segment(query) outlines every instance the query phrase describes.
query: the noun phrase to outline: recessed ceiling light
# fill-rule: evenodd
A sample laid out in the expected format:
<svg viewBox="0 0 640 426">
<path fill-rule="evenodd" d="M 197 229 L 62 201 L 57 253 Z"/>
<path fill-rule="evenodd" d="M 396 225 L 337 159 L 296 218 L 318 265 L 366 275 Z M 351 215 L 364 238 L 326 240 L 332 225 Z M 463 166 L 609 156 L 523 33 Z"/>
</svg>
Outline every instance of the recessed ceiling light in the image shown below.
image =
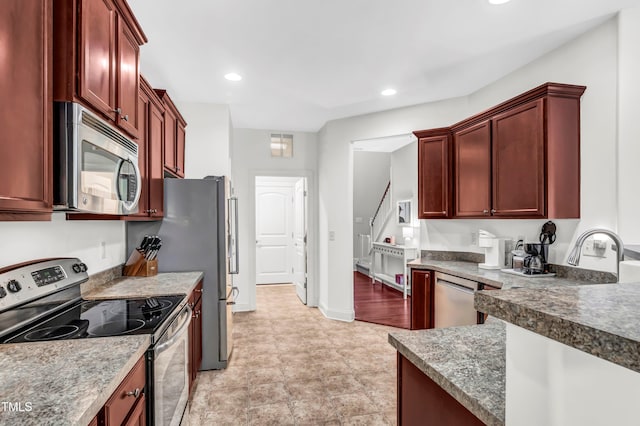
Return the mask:
<svg viewBox="0 0 640 426">
<path fill-rule="evenodd" d="M 232 81 L 238 81 L 242 80 L 242 76 L 238 75 L 240 74 L 235 73 L 231 72 L 233 73 L 229 73 L 224 76 L 227 80 Z"/>
<path fill-rule="evenodd" d="M 499 5 L 504 4 L 510 1 L 511 0 L 488 0 L 489 3 L 495 5 Z"/>
<path fill-rule="evenodd" d="M 392 88 L 390 88 L 383 90 L 381 93 L 381 95 L 386 96 L 391 96 L 396 94 L 397 92 L 396 90 Z"/>
</svg>

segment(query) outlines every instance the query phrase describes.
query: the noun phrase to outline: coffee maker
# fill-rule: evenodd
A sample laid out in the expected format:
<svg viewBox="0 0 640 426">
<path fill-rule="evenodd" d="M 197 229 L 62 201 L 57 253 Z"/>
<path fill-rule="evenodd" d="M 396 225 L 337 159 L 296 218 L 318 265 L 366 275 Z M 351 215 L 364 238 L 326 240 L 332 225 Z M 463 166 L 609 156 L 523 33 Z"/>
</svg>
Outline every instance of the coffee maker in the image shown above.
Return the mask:
<svg viewBox="0 0 640 426">
<path fill-rule="evenodd" d="M 529 275 L 549 273 L 547 261 L 549 243 L 525 243 L 524 245 L 526 254 L 523 263 L 523 272 Z"/>
</svg>

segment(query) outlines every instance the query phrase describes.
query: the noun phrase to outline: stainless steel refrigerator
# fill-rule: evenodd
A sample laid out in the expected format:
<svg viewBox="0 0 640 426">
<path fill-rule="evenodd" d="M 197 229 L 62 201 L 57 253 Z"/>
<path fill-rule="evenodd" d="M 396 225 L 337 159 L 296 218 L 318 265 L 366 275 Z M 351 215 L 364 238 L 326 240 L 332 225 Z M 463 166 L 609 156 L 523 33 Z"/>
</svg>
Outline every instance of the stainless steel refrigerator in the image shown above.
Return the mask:
<svg viewBox="0 0 640 426">
<path fill-rule="evenodd" d="M 140 223 L 128 223 L 127 228 L 128 249 L 135 247 L 146 233 L 159 235 L 162 239 L 162 248 L 158 255 L 158 271 L 163 272 L 204 271 L 202 301 L 203 356 L 201 370 L 221 369 L 226 367 L 233 348 L 232 335 L 232 310 L 233 300 L 237 295 L 237 288 L 233 286 L 233 274 L 238 274 L 237 237 L 237 199 L 231 196 L 231 187 L 229 179 L 224 176 L 201 179 L 164 179 L 164 218 L 160 224 Z"/>
</svg>

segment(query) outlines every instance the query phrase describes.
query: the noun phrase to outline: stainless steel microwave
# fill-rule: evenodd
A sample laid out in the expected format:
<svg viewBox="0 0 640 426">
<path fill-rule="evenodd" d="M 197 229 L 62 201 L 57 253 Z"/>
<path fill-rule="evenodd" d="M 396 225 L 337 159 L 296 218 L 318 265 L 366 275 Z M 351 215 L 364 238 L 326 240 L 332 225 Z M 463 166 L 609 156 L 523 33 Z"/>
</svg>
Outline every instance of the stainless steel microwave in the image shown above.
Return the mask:
<svg viewBox="0 0 640 426">
<path fill-rule="evenodd" d="M 141 178 L 138 166 L 138 145 L 85 107 L 73 102 L 54 102 L 54 210 L 61 210 L 103 214 L 124 215 L 137 213 L 141 189 Z"/>
</svg>

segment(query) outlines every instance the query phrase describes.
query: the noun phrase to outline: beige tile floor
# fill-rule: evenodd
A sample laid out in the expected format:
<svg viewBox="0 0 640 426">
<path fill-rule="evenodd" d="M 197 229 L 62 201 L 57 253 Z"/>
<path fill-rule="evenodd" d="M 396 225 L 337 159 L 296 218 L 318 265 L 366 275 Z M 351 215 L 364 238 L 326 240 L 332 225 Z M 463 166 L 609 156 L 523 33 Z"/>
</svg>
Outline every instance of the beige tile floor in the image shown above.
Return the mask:
<svg viewBox="0 0 640 426">
<path fill-rule="evenodd" d="M 190 408 L 190 425 L 394 425 L 396 421 L 396 352 L 387 342 L 387 333 L 394 328 L 361 322 L 346 323 L 326 319 L 317 309 L 304 306 L 297 298 L 294 287 L 290 285 L 257 286 L 257 311 L 234 314 L 234 349 L 228 368 L 224 370 L 199 372 Z"/>
</svg>

